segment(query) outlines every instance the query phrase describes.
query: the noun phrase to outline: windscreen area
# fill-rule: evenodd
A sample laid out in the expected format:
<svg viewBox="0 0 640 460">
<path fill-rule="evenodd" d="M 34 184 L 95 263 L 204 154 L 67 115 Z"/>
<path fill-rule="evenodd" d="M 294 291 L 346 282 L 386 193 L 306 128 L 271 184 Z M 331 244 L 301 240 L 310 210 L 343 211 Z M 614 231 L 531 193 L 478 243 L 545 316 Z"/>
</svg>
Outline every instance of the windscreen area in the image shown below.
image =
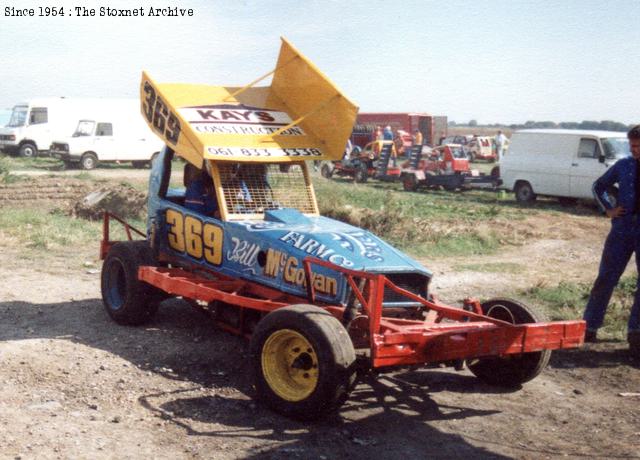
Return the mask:
<svg viewBox="0 0 640 460">
<path fill-rule="evenodd" d="M 14 106 L 9 122 L 5 127 L 19 127 L 24 126 L 27 118 L 28 108 L 27 106 Z"/>
<path fill-rule="evenodd" d="M 238 163 L 216 162 L 220 178 L 220 185 L 228 214 L 230 218 L 243 218 L 243 216 L 263 213 L 267 210 L 286 208 L 293 208 L 305 214 L 317 214 L 317 208 L 311 184 L 303 163 Z"/>
<path fill-rule="evenodd" d="M 605 157 L 610 159 L 619 158 L 623 158 L 630 155 L 629 142 L 626 137 L 618 137 L 614 138 L 606 138 L 602 139 L 602 143 L 604 151 Z"/>
</svg>

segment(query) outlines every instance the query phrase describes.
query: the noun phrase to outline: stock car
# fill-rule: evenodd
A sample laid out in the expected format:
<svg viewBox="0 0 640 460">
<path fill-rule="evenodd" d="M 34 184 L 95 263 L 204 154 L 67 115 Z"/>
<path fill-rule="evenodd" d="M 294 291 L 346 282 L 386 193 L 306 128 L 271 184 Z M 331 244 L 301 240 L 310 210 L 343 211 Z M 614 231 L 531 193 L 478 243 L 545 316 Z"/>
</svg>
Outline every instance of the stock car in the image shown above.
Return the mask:
<svg viewBox="0 0 640 460">
<path fill-rule="evenodd" d="M 143 72 L 141 87 L 141 111 L 147 123 L 167 145 L 154 161 L 150 172 L 147 227 L 145 232 L 106 212 L 100 253 L 104 261 L 101 278 L 101 292 L 106 311 L 116 323 L 134 325 L 150 322 L 163 299 L 177 295 L 208 312 L 222 329 L 250 338 L 249 357 L 256 399 L 279 413 L 301 419 L 313 419 L 337 410 L 350 394 L 357 372 L 413 365 L 467 367 L 480 379 L 496 385 L 517 386 L 537 376 L 547 364 L 551 349 L 577 347 L 584 339 L 585 321 L 544 322 L 534 309 L 507 299 L 481 301 L 466 298 L 459 308 L 439 303 L 429 290 L 431 271 L 368 231 L 320 215 L 306 160 L 339 160 L 355 119 L 357 107 L 284 38 L 270 87 L 238 87 L 157 83 Z M 170 188 L 172 159 L 176 154 L 195 167 L 209 185 L 201 193 L 215 193 L 217 208 L 204 213 L 189 206 L 186 188 Z M 113 218 L 126 227 L 127 241 L 111 241 L 110 228 Z"/>
</svg>

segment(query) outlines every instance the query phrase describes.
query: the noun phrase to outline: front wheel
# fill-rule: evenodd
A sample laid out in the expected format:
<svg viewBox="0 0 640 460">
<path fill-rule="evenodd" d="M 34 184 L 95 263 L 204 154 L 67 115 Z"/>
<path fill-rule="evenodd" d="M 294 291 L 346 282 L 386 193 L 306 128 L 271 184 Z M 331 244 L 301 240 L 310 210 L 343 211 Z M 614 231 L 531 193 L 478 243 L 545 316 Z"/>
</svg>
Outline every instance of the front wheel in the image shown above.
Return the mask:
<svg viewBox="0 0 640 460">
<path fill-rule="evenodd" d="M 354 173 L 354 181 L 357 183 L 364 183 L 367 181 L 368 177 L 368 168 L 366 163 L 361 163 Z"/>
<path fill-rule="evenodd" d="M 324 163 L 322 166 L 320 171 L 322 176 L 323 177 L 328 179 L 332 177 L 333 173 L 333 169 L 328 163 Z"/>
<path fill-rule="evenodd" d="M 310 305 L 295 305 L 272 311 L 258 323 L 251 339 L 250 350 L 257 399 L 275 411 L 297 419 L 310 420 L 319 418 L 338 409 L 346 400 L 355 380 L 355 351 L 347 331 L 335 317 L 321 308 Z"/>
<path fill-rule="evenodd" d="M 531 380 L 541 373 L 547 365 L 551 354 L 551 350 L 507 355 L 503 357 L 489 357 L 472 360 L 467 363 L 469 370 L 480 379 L 488 384 L 510 387 L 517 387 L 523 383 Z M 537 323 L 545 320 L 544 316 L 539 312 L 521 303 L 507 299 L 493 299 L 482 303 L 482 310 L 484 315 L 514 324 Z"/>
<path fill-rule="evenodd" d="M 82 155 L 80 162 L 82 169 L 86 170 L 90 170 L 94 169 L 97 165 L 98 164 L 98 160 L 97 156 L 93 153 L 86 153 Z"/>
<path fill-rule="evenodd" d="M 27 158 L 33 158 L 37 157 L 38 153 L 38 149 L 37 149 L 36 145 L 35 145 L 31 143 L 26 143 L 22 145 L 21 145 L 19 149 L 19 156 Z"/>
<path fill-rule="evenodd" d="M 403 190 L 407 191 L 412 192 L 417 190 L 418 186 L 418 184 L 416 176 L 412 174 L 407 174 L 402 177 Z"/>
<path fill-rule="evenodd" d="M 514 193 L 517 201 L 521 203 L 530 203 L 536 200 L 536 195 L 533 190 L 531 186 L 528 182 L 518 182 L 515 187 Z"/>
</svg>

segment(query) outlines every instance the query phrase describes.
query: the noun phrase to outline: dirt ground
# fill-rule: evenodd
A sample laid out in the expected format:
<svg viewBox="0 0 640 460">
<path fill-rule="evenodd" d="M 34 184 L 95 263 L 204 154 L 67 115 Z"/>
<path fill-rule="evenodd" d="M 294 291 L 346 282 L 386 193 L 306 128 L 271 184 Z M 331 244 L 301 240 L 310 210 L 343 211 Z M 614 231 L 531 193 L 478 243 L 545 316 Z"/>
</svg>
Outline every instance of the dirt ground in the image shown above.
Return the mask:
<svg viewBox="0 0 640 460">
<path fill-rule="evenodd" d="M 178 300 L 166 302 L 150 324 L 138 328 L 118 326 L 109 319 L 100 300 L 97 234 L 95 247 L 73 247 L 74 259 L 43 255 L 42 262 L 26 263 L 15 241 L 1 237 L 0 300 L 0 458 L 163 458 L 172 459 L 223 458 L 525 458 L 640 458 L 640 365 L 627 357 L 623 342 L 603 342 L 572 351 L 556 352 L 543 374 L 517 391 L 505 391 L 483 384 L 468 371 L 411 369 L 363 378 L 340 413 L 328 419 L 310 424 L 285 419 L 252 402 L 246 341 L 214 328 L 201 313 Z M 520 224 L 504 223 L 504 231 L 525 232 L 527 243 L 490 256 L 474 257 L 474 263 L 510 263 L 522 268 L 516 273 L 483 273 L 458 268 L 469 261 L 462 257 L 421 261 L 435 272 L 432 286 L 442 299 L 452 303 L 468 295 L 485 298 L 541 282 L 590 281 L 594 277 L 607 222 L 596 216 L 565 213 L 551 221 L 535 216 Z M 73 179 L 56 179 L 64 189 Z"/>
</svg>

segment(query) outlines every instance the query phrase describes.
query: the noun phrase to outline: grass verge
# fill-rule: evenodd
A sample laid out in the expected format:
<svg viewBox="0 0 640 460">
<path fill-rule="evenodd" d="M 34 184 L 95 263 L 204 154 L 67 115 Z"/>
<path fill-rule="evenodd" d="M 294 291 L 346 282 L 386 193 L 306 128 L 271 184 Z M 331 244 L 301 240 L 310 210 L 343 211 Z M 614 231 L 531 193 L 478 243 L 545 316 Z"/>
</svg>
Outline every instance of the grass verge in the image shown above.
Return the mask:
<svg viewBox="0 0 640 460">
<path fill-rule="evenodd" d="M 555 286 L 539 285 L 534 286 L 521 292 L 522 295 L 533 302 L 541 304 L 548 313 L 550 320 L 569 320 L 581 318 L 590 293 L 592 285 L 588 283 L 579 283 L 561 282 Z M 624 277 L 620 282 L 614 292 L 609 304 L 600 336 L 606 338 L 621 340 L 626 339 L 627 323 L 636 287 L 636 277 Z"/>
</svg>

